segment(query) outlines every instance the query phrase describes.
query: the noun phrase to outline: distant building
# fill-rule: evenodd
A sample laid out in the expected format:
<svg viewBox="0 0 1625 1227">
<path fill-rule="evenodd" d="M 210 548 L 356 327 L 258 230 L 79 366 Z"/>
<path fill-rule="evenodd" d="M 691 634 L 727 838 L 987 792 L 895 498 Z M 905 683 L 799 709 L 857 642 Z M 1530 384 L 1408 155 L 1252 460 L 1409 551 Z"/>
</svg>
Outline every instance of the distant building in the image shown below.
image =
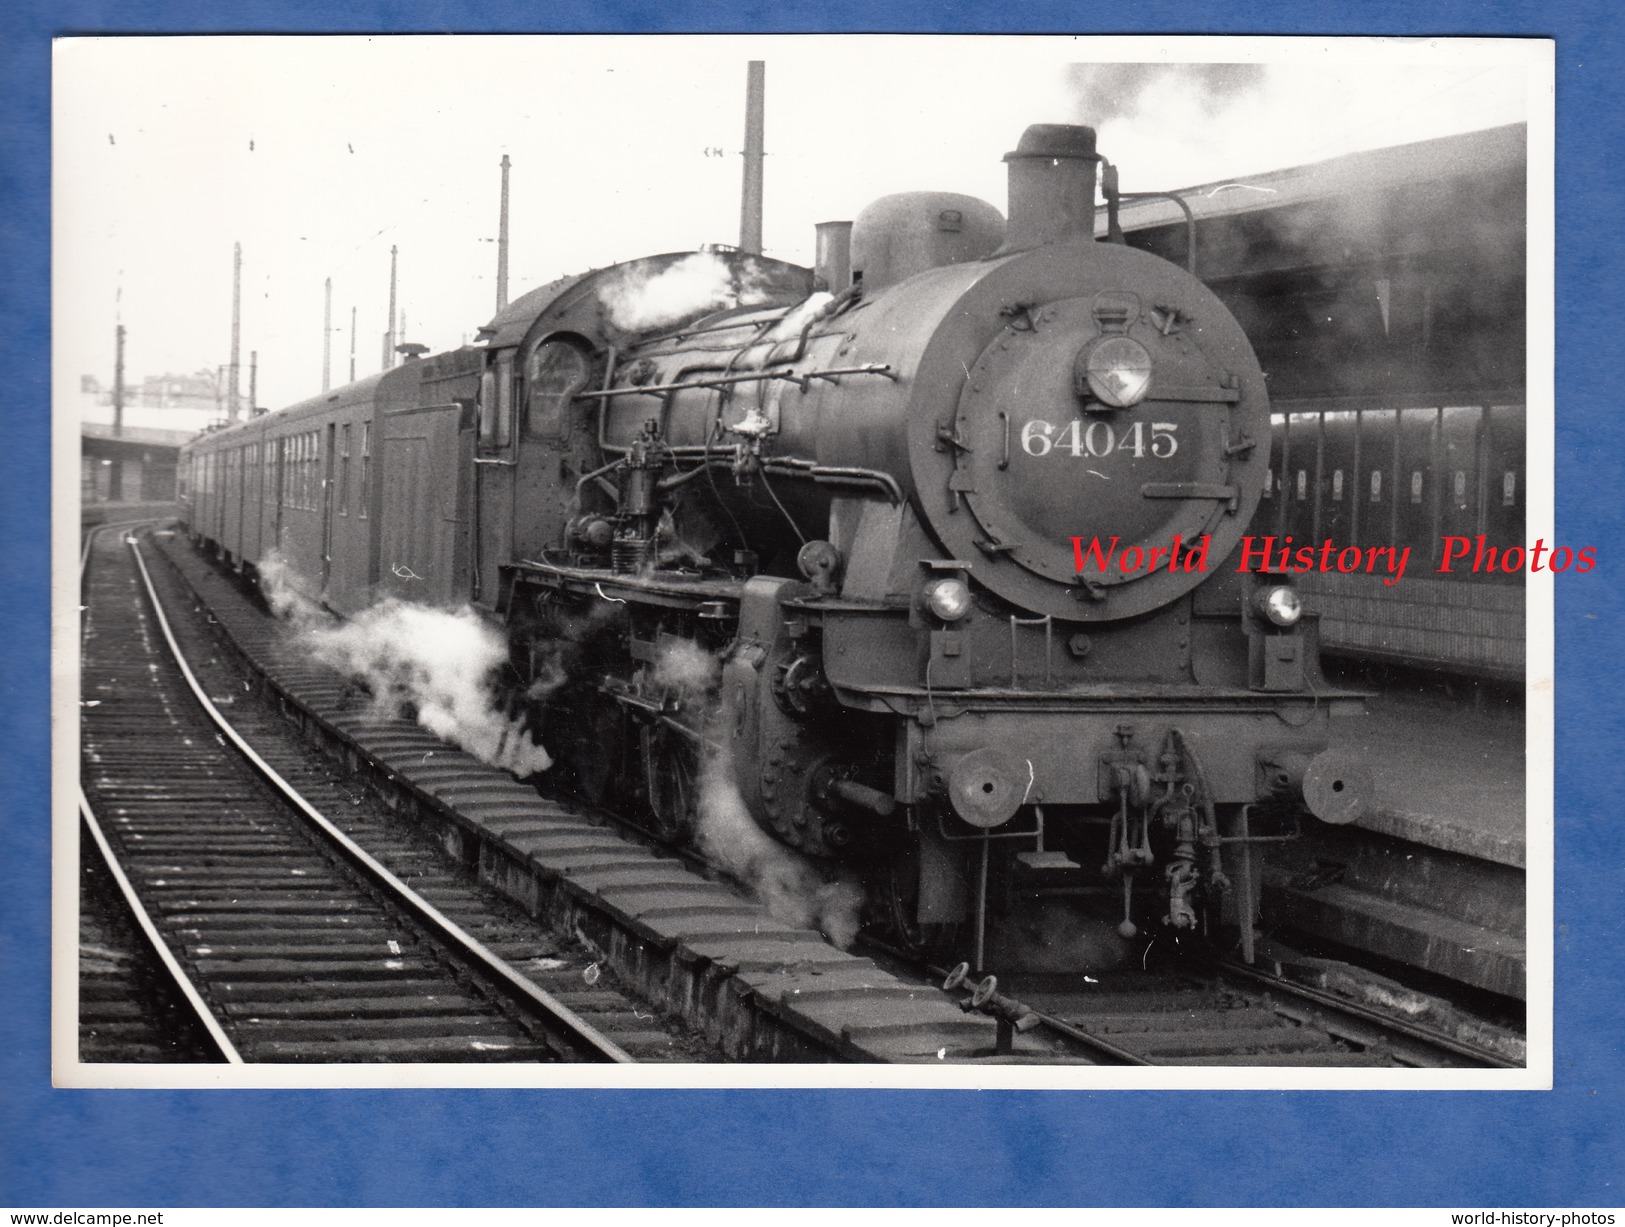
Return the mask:
<svg viewBox="0 0 1625 1227">
<path fill-rule="evenodd" d="M 220 412 L 222 400 L 215 373 L 207 371 L 202 371 L 189 375 L 169 374 L 145 377 L 138 394 L 138 403 L 144 407 L 167 408 L 192 408 Z"/>
<path fill-rule="evenodd" d="M 176 497 L 176 473 L 179 448 L 197 432 L 128 426 L 116 437 L 111 426 L 85 422 L 81 429 L 81 499 L 84 504 L 112 502 L 133 503 L 170 502 Z"/>
<path fill-rule="evenodd" d="M 130 383 L 125 388 L 122 421 L 124 426 L 194 434 L 225 418 L 223 394 L 214 371 L 201 371 L 191 374 L 168 374 L 144 377 L 139 384 Z M 114 420 L 113 391 L 93 375 L 83 375 L 80 382 L 79 415 L 82 423 L 111 426 Z"/>
<path fill-rule="evenodd" d="M 83 504 L 171 502 L 176 496 L 176 469 L 180 445 L 212 425 L 225 420 L 222 393 L 214 372 L 202 371 L 191 374 L 166 373 L 126 385 L 117 431 L 112 389 L 93 375 L 82 375 L 76 400 L 81 429 L 81 496 Z"/>
</svg>

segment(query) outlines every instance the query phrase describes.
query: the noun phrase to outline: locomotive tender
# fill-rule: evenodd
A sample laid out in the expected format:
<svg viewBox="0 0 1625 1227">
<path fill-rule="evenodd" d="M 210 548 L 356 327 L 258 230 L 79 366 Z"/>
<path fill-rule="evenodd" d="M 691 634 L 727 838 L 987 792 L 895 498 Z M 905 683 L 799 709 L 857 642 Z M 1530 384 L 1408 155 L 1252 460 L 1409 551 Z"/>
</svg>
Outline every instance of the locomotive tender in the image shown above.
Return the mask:
<svg viewBox="0 0 1625 1227">
<path fill-rule="evenodd" d="M 185 450 L 189 530 L 246 570 L 276 549 L 306 594 L 348 614 L 389 595 L 441 604 L 472 602 L 506 627 L 516 668 L 529 682 L 562 662 L 567 681 L 548 687 L 540 725 L 561 782 L 593 799 L 638 808 L 663 834 L 681 839 L 695 820 L 702 760 L 724 756 L 751 816 L 785 845 L 865 878 L 873 922 L 922 947 L 975 920 L 978 951 L 987 910 L 1030 886 L 1120 900 L 1123 935 L 1148 922 L 1189 930 L 1214 921 L 1230 875 L 1252 899 L 1252 806 L 1284 795 L 1332 822 L 1357 817 L 1370 787 L 1362 769 L 1328 748 L 1333 715 L 1361 710 L 1360 696 L 1332 689 L 1320 675 L 1314 620 L 1284 576 L 1237 571 L 1234 553 L 1260 501 L 1271 445 L 1265 381 L 1241 328 L 1211 292 L 1172 263 L 1093 234 L 1098 164 L 1113 206 L 1116 180 L 1087 127 L 1034 125 L 1009 156 L 1009 219 L 972 197 L 927 192 L 885 197 L 848 223 L 821 226 L 816 271 L 736 251 L 665 254 L 563 279 L 505 306 L 471 347 L 406 364 L 292 408 L 202 436 Z M 1205 566 L 1080 569 L 1081 541 L 1152 555 L 1202 545 Z M 701 694 L 675 680 L 666 663 L 680 654 L 717 663 Z"/>
</svg>

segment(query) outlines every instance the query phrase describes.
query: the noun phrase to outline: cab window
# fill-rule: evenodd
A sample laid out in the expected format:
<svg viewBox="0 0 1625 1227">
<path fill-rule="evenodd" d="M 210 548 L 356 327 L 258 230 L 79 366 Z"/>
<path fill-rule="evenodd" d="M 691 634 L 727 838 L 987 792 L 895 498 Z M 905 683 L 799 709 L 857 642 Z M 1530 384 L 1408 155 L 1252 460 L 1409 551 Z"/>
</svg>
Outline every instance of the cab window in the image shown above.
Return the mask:
<svg viewBox="0 0 1625 1227">
<path fill-rule="evenodd" d="M 532 351 L 526 364 L 524 385 L 526 398 L 525 425 L 527 432 L 534 436 L 560 437 L 568 427 L 568 405 L 587 383 L 590 369 L 588 354 L 570 341 L 555 339 L 543 342 Z"/>
<path fill-rule="evenodd" d="M 513 358 L 511 353 L 505 353 L 497 358 L 494 364 L 488 365 L 481 381 L 480 400 L 481 442 L 484 447 L 493 449 L 507 446 L 512 436 L 513 400 Z"/>
</svg>

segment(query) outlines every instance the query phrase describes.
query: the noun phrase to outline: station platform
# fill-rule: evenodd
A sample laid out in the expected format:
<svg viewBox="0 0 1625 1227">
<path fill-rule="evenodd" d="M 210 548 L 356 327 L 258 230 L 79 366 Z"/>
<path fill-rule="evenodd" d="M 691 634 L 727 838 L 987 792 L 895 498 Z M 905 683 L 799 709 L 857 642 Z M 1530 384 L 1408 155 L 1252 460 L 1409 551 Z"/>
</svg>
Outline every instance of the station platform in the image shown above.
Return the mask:
<svg viewBox="0 0 1625 1227">
<path fill-rule="evenodd" d="M 179 511 L 178 504 L 173 499 L 164 501 L 82 502 L 81 507 L 81 528 L 85 529 L 102 524 L 118 524 L 165 520 L 175 517 Z"/>
<path fill-rule="evenodd" d="M 1370 769 L 1375 793 L 1369 813 L 1348 826 L 1309 825 L 1302 843 L 1284 848 L 1265 872 L 1264 907 L 1272 922 L 1291 930 L 1515 1000 L 1526 999 L 1526 728 L 1521 699 L 1452 686 L 1422 675 L 1378 674 L 1339 683 L 1373 692 L 1364 714 L 1334 721 L 1333 744 L 1363 759 Z"/>
<path fill-rule="evenodd" d="M 1373 695 L 1365 715 L 1345 718 L 1333 723 L 1339 744 L 1369 763 L 1376 784 L 1373 809 L 1356 825 L 1404 840 L 1518 869 L 1525 869 L 1526 771 L 1525 723 L 1521 708 L 1485 710 L 1443 691 L 1396 684 Z"/>
</svg>

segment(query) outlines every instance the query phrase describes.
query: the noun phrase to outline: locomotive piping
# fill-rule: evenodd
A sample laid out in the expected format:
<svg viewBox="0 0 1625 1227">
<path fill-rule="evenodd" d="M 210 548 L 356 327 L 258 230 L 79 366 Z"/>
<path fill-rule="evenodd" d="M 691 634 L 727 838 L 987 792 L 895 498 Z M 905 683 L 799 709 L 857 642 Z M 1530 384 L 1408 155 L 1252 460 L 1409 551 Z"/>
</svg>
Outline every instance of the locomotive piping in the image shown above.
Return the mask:
<svg viewBox="0 0 1625 1227">
<path fill-rule="evenodd" d="M 761 469 L 762 483 L 763 487 L 785 518 L 801 545 L 806 546 L 807 538 L 795 520 L 784 506 L 768 479 L 767 471 L 765 466 Z"/>
<path fill-rule="evenodd" d="M 788 457 L 764 458 L 763 469 L 771 467 L 791 475 L 809 475 L 817 482 L 824 484 L 836 484 L 879 485 L 894 503 L 904 502 L 904 496 L 900 485 L 892 475 L 881 471 L 848 466 L 821 466 L 812 461 Z"/>
</svg>

